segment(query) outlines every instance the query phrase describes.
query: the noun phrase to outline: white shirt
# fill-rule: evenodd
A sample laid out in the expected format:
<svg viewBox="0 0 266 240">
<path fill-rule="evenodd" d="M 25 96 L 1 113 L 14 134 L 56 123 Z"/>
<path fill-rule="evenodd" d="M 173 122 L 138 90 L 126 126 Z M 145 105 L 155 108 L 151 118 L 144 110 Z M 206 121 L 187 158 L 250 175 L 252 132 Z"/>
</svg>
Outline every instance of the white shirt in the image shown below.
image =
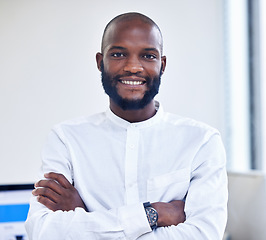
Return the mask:
<svg viewBox="0 0 266 240">
<path fill-rule="evenodd" d="M 223 145 L 218 131 L 202 123 L 163 112 L 161 105 L 155 116 L 145 121 L 137 123 L 130 123 L 113 114 L 109 108 L 107 112 L 62 123 L 54 127 L 50 134 L 42 155 L 42 174 L 53 171 L 64 174 L 69 181 L 73 182 L 89 211 L 87 212 L 81 208 L 66 212 L 60 211 L 53 212 L 36 201 L 36 197 L 32 197 L 29 215 L 25 225 L 30 239 L 37 240 L 48 240 L 73 239 L 77 240 L 112 239 L 148 239 L 169 240 L 173 239 L 192 240 L 215 240 L 222 239 L 227 217 L 227 178 L 225 166 L 225 154 Z M 143 202 L 169 202 L 173 200 L 185 200 L 185 207 L 186 221 L 176 226 L 161 227 L 151 231 L 143 206 Z"/>
</svg>

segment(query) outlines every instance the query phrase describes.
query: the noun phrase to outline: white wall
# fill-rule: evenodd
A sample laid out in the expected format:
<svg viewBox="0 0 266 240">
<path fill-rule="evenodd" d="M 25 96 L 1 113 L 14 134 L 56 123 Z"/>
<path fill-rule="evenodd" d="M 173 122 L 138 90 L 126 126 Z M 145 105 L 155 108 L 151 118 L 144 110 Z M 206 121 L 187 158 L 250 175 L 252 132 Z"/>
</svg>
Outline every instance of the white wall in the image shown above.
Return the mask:
<svg viewBox="0 0 266 240">
<path fill-rule="evenodd" d="M 0 124 L 0 184 L 7 183 L 18 183 L 35 181 L 40 164 L 40 152 L 50 128 L 55 124 L 66 119 L 81 115 L 86 115 L 105 110 L 108 105 L 108 98 L 104 95 L 101 85 L 100 74 L 96 68 L 95 59 L 95 53 L 100 50 L 100 43 L 103 29 L 109 20 L 120 13 L 131 11 L 138 11 L 149 16 L 157 22 L 161 29 L 164 37 L 165 53 L 168 57 L 166 71 L 163 77 L 160 95 L 156 98 L 162 101 L 165 110 L 191 117 L 206 122 L 219 129 L 224 137 L 225 132 L 224 121 L 223 64 L 223 9 L 222 0 L 177 0 L 173 1 L 143 0 L 126 1 L 122 0 L 113 1 L 107 0 L 96 1 L 82 0 L 48 0 L 44 1 L 22 0 L 13 1 L 0 0 L 0 109 L 1 113 Z"/>
</svg>

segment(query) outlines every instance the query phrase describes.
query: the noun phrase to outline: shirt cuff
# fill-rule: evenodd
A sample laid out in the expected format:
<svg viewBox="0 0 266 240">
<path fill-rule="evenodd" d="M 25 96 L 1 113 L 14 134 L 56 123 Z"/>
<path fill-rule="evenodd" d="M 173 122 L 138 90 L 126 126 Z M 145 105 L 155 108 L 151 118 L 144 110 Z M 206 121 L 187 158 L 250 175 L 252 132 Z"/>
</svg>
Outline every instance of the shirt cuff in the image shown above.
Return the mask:
<svg viewBox="0 0 266 240">
<path fill-rule="evenodd" d="M 119 218 L 121 222 L 122 227 L 123 227 L 126 238 L 131 240 L 136 239 L 140 236 L 144 234 L 152 231 L 150 226 L 148 222 L 144 207 L 143 208 L 143 203 L 139 203 L 137 204 L 124 206 L 120 208 L 119 209 Z"/>
</svg>

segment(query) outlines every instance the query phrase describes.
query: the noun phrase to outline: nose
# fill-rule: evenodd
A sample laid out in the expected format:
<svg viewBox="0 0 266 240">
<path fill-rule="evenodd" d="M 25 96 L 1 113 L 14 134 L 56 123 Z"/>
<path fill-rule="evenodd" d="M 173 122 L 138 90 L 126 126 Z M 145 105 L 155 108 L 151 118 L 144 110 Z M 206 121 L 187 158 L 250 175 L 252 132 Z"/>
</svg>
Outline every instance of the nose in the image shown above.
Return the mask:
<svg viewBox="0 0 266 240">
<path fill-rule="evenodd" d="M 132 56 L 132 57 L 128 59 L 124 67 L 124 71 L 132 73 L 136 73 L 144 71 L 143 70 L 143 68 L 138 58 L 134 56 Z"/>
</svg>

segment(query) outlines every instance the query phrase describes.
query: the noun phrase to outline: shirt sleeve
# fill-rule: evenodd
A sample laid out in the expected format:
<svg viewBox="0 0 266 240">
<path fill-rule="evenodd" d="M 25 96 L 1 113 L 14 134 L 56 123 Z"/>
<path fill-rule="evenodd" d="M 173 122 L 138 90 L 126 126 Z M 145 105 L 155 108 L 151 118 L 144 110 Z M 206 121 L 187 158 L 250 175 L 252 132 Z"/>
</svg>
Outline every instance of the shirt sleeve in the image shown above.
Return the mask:
<svg viewBox="0 0 266 240">
<path fill-rule="evenodd" d="M 142 204 L 138 204 L 130 206 L 125 206 L 120 208 L 102 211 L 88 212 L 81 208 L 77 208 L 73 211 L 63 211 L 59 210 L 54 212 L 39 204 L 34 197 L 31 201 L 31 205 L 28 218 L 25 224 L 29 238 L 33 240 L 57 240 L 62 239 L 66 240 L 75 239 L 83 240 L 92 239 L 110 240 L 115 239 L 136 239 L 143 234 L 151 231 L 144 212 Z"/>
<path fill-rule="evenodd" d="M 226 159 L 223 145 L 219 134 L 215 134 L 201 147 L 195 156 L 193 163 L 193 168 L 191 174 L 191 179 L 190 184 L 185 201 L 185 207 L 186 221 L 183 223 L 176 226 L 164 227 L 158 228 L 150 234 L 144 235 L 137 239 L 155 239 L 157 240 L 166 239 L 170 240 L 175 239 L 189 240 L 193 239 L 202 240 L 222 240 L 227 220 L 227 205 L 228 193 L 227 186 Z M 153 238 L 148 238 L 147 235 L 153 235 Z"/>
<path fill-rule="evenodd" d="M 32 196 L 30 204 L 30 210 L 25 225 L 28 234 L 29 240 L 58 240 L 62 239 L 66 240 L 75 239 L 83 240 L 92 239 L 110 240 L 115 239 L 135 239 L 144 234 L 151 231 L 142 203 L 120 207 L 115 209 L 87 212 L 81 208 L 77 208 L 73 211 L 57 211 L 53 212 L 43 205 L 38 202 L 36 197 Z M 72 167 L 67 148 L 60 137 L 60 132 L 52 131 L 49 136 L 42 155 L 42 167 L 41 174 L 52 171 L 63 174 L 72 183 Z"/>
</svg>

